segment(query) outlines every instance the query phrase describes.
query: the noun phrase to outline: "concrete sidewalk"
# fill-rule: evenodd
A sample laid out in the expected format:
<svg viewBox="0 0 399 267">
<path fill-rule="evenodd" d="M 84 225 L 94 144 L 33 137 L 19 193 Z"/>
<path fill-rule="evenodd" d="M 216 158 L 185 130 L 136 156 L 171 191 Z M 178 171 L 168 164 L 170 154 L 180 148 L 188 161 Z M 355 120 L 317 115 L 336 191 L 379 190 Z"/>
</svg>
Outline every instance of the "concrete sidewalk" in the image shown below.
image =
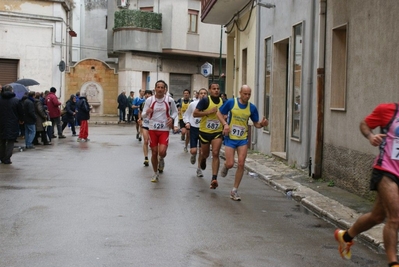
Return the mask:
<svg viewBox="0 0 399 267">
<path fill-rule="evenodd" d="M 373 203 L 349 192 L 333 186 L 329 186 L 328 181 L 317 180 L 310 178 L 306 172 L 288 166 L 284 163 L 276 159 L 253 151 L 249 151 L 246 162 L 246 169 L 249 173 L 253 173 L 252 177 L 263 180 L 268 185 L 292 198 L 321 218 L 331 223 L 339 228 L 346 229 L 350 227 L 360 215 L 371 210 Z M 378 253 L 384 253 L 382 234 L 383 223 L 360 235 L 356 239 L 370 247 Z M 92 116 L 89 123 L 97 125 L 117 125 L 120 117 L 116 116 Z M 122 126 L 135 125 L 134 121 L 132 124 L 123 123 L 119 124 Z M 224 160 L 224 150 L 222 147 L 220 155 Z M 333 239 L 334 233 L 330 233 Z M 221 165 L 225 161 L 221 160 Z"/>
</svg>

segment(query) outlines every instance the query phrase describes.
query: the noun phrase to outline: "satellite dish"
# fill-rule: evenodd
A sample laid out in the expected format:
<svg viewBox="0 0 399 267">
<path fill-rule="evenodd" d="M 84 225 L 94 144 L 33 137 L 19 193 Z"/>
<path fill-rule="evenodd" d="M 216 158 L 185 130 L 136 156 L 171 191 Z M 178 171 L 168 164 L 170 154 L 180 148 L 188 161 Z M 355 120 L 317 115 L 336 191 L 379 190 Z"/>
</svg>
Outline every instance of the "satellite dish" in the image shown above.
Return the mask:
<svg viewBox="0 0 399 267">
<path fill-rule="evenodd" d="M 65 70 L 65 62 L 62 60 L 61 60 L 58 66 L 59 66 L 59 70 L 62 72 L 66 71 Z"/>
</svg>

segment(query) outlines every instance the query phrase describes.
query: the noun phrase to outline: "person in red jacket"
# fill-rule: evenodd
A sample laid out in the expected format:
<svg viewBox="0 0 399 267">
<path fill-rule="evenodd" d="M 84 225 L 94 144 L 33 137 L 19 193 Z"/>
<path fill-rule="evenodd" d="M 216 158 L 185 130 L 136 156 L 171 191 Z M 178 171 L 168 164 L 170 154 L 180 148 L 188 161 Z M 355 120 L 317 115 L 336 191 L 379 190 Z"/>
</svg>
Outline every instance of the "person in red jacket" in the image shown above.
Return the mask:
<svg viewBox="0 0 399 267">
<path fill-rule="evenodd" d="M 58 135 L 58 138 L 65 138 L 67 137 L 62 134 L 61 122 L 60 118 L 61 114 L 60 109 L 61 102 L 60 102 L 55 94 L 56 92 L 56 88 L 52 87 L 50 88 L 50 92 L 46 97 L 46 103 L 49 113 L 50 119 L 52 123 L 53 127 L 52 128 L 52 138 L 56 138 L 57 136 L 54 135 L 54 127 L 57 127 Z"/>
</svg>

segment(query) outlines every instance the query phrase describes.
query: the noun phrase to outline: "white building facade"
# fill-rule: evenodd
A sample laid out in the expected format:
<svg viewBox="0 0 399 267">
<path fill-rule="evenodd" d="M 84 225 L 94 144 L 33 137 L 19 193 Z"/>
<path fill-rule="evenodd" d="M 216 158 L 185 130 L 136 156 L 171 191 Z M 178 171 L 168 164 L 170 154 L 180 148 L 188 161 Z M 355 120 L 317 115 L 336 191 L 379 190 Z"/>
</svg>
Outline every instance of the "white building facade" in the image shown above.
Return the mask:
<svg viewBox="0 0 399 267">
<path fill-rule="evenodd" d="M 142 0 L 116 1 L 108 1 L 108 56 L 118 58 L 119 86 L 118 90 L 135 91 L 137 94 L 139 89 L 153 89 L 156 81 L 161 79 L 169 83 L 169 91 L 173 94 L 175 99 L 181 97 L 184 89 L 188 89 L 192 92 L 197 91 L 203 87 L 208 88 L 209 83 L 219 78 L 223 72 L 225 59 L 225 36 L 220 26 L 204 24 L 200 22 L 199 18 L 201 14 L 201 2 L 197 0 L 183 0 L 179 1 L 169 0 Z M 208 77 L 201 76 L 201 66 L 207 62 L 213 65 L 213 73 Z"/>
<path fill-rule="evenodd" d="M 17 0 L 0 0 L 0 84 L 6 84 L 22 78 L 29 78 L 37 80 L 40 84 L 30 88 L 36 91 L 42 91 L 49 90 L 50 87 L 56 87 L 58 96 L 63 97 L 62 93 L 65 88 L 63 72 L 60 71 L 60 62 L 64 62 L 66 66 L 70 61 L 71 35 L 74 35 L 71 23 L 71 12 L 73 8 L 73 0 L 58 1 L 46 0 L 41 1 Z"/>
</svg>

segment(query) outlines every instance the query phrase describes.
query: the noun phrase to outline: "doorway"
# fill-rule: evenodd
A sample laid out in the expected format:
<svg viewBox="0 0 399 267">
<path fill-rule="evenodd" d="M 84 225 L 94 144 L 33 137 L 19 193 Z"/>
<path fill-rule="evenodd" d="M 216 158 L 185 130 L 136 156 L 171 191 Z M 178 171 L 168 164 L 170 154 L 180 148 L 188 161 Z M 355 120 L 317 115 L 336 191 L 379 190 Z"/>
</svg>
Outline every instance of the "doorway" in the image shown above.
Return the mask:
<svg viewBox="0 0 399 267">
<path fill-rule="evenodd" d="M 274 43 L 273 75 L 272 100 L 271 109 L 272 125 L 270 130 L 271 132 L 271 150 L 272 154 L 286 160 L 287 144 L 287 135 L 288 131 L 287 118 L 288 96 L 288 87 L 289 83 L 288 79 L 289 55 L 289 38 Z"/>
</svg>

